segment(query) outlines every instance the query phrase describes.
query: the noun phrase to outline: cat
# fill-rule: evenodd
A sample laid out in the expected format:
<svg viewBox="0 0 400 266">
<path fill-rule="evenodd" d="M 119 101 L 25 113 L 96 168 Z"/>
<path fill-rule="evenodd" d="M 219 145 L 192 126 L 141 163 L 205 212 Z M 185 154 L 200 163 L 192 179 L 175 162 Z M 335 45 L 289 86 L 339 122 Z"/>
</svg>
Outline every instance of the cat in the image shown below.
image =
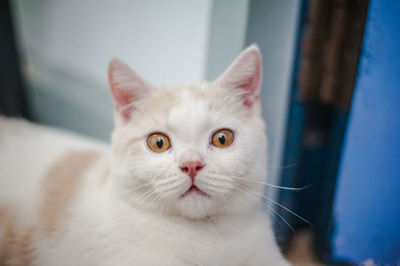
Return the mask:
<svg viewBox="0 0 400 266">
<path fill-rule="evenodd" d="M 115 127 L 111 139 L 111 146 L 70 133 L 33 124 L 17 119 L 0 118 L 0 265 L 230 265 L 289 265 L 278 249 L 267 215 L 262 207 L 263 183 L 267 180 L 266 127 L 261 115 L 260 91 L 262 76 L 262 64 L 260 52 L 255 44 L 243 51 L 219 79 L 208 83 L 158 87 L 151 85 L 118 59 L 111 59 L 108 71 L 110 88 L 115 108 Z"/>
</svg>

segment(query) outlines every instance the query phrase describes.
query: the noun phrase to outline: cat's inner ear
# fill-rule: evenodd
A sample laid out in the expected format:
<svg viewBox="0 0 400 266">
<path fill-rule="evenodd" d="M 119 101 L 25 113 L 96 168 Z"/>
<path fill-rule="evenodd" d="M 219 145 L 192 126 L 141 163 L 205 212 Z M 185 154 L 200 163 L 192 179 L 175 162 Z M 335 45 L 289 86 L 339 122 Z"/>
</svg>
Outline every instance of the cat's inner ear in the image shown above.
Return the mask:
<svg viewBox="0 0 400 266">
<path fill-rule="evenodd" d="M 113 98 L 116 114 L 125 122 L 129 120 L 132 112 L 136 109 L 135 104 L 138 100 L 142 99 L 149 91 L 151 89 L 151 85 L 144 80 L 137 74 L 125 63 L 118 59 L 112 59 L 109 64 L 108 73 L 110 87 Z"/>
<path fill-rule="evenodd" d="M 260 51 L 256 45 L 252 45 L 243 51 L 229 67 L 223 75 L 216 80 L 217 84 L 222 87 L 230 89 L 242 90 L 243 104 L 250 108 L 257 102 L 258 102 L 261 88 L 262 76 L 262 63 Z"/>
</svg>

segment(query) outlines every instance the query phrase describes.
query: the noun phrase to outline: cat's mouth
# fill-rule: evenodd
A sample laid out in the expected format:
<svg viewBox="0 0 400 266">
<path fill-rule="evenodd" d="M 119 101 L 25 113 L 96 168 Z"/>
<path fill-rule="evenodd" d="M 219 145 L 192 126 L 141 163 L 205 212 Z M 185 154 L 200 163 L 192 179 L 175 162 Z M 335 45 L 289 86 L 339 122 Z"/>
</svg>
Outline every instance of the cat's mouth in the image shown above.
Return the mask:
<svg viewBox="0 0 400 266">
<path fill-rule="evenodd" d="M 209 195 L 200 189 L 195 185 L 194 184 L 181 196 L 182 198 L 195 193 L 202 196 L 206 196 L 209 197 Z"/>
</svg>

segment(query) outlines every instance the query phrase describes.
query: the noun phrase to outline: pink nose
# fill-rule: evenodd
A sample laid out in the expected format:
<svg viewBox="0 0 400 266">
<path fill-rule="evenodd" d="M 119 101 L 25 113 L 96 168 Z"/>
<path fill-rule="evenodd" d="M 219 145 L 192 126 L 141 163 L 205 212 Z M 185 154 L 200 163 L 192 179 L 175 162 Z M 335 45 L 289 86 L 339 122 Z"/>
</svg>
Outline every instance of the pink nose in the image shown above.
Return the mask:
<svg viewBox="0 0 400 266">
<path fill-rule="evenodd" d="M 201 170 L 204 166 L 201 162 L 197 161 L 187 161 L 189 162 L 184 162 L 180 167 L 183 172 L 187 173 L 190 178 L 191 178 L 192 182 L 194 182 L 194 180 L 197 174 L 197 172 Z"/>
</svg>

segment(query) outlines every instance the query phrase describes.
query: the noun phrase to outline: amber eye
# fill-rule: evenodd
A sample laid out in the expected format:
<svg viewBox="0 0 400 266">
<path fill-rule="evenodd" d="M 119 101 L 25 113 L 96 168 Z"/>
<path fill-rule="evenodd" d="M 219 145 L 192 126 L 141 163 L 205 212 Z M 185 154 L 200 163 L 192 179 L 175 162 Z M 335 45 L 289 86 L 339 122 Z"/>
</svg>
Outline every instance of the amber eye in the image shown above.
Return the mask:
<svg viewBox="0 0 400 266">
<path fill-rule="evenodd" d="M 234 135 L 232 131 L 228 129 L 222 129 L 218 131 L 214 133 L 214 134 L 212 137 L 212 144 L 217 147 L 221 148 L 225 148 L 230 146 L 233 143 L 234 139 Z"/>
<path fill-rule="evenodd" d="M 151 134 L 150 134 L 147 140 L 147 144 L 150 149 L 155 152 L 163 152 L 167 150 L 170 146 L 170 142 L 168 137 L 164 134 L 160 133 L 153 133 Z"/>
</svg>

